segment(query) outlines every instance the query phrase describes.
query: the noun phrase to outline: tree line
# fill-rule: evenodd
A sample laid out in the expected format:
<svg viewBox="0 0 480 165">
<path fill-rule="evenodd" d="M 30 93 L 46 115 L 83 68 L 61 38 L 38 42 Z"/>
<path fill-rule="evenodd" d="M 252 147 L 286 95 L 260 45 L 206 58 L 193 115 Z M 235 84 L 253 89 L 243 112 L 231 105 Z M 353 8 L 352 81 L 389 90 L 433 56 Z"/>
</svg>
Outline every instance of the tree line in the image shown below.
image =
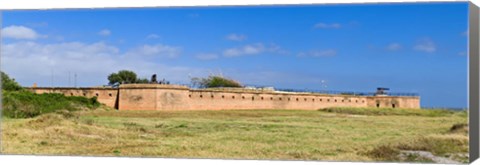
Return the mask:
<svg viewBox="0 0 480 165">
<path fill-rule="evenodd" d="M 153 83 L 166 84 L 170 84 L 170 82 L 165 80 L 157 81 L 155 73 L 149 81 L 147 78 L 138 78 L 136 73 L 132 71 L 128 70 L 121 70 L 116 73 L 112 73 L 108 76 L 109 84 L 113 86 L 117 86 L 121 84 L 138 84 Z M 215 75 L 211 75 L 205 78 L 197 77 L 191 78 L 191 86 L 201 88 L 205 88 L 226 87 L 244 87 L 241 83 L 235 80 L 221 76 Z"/>
<path fill-rule="evenodd" d="M 109 82 L 108 84 L 113 86 L 117 86 L 121 84 L 140 84 L 153 83 L 166 84 L 170 84 L 170 82 L 163 79 L 164 80 L 156 81 L 156 75 L 153 75 L 149 81 L 147 78 L 138 78 L 136 73 L 132 71 L 126 70 L 121 70 L 116 73 L 111 73 L 107 78 Z M 191 78 L 191 87 L 205 88 L 226 87 L 243 87 L 243 85 L 237 81 L 232 79 L 227 78 L 222 76 L 215 75 L 211 75 L 205 78 L 197 77 Z M 17 83 L 14 78 L 10 78 L 5 72 L 1 72 L 1 84 L 3 90 L 11 91 L 15 91 L 22 90 L 22 86 Z"/>
</svg>

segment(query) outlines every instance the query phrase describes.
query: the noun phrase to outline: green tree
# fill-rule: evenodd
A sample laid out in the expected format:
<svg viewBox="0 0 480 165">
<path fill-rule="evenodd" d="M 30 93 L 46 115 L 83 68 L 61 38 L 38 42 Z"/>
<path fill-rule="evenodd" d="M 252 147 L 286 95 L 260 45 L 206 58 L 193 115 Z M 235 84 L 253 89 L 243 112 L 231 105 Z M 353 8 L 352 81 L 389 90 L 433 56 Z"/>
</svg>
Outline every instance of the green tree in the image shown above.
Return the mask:
<svg viewBox="0 0 480 165">
<path fill-rule="evenodd" d="M 8 91 L 17 91 L 23 89 L 15 80 L 15 79 L 10 78 L 6 73 L 2 72 L 1 73 L 1 81 L 2 89 Z"/>
<path fill-rule="evenodd" d="M 136 83 L 151 83 L 149 82 L 151 81 L 146 78 L 140 78 L 138 79 L 137 79 Z"/>
<path fill-rule="evenodd" d="M 116 73 L 112 73 L 108 76 L 109 84 L 110 85 L 128 84 L 137 83 L 149 83 L 151 82 L 147 79 L 145 78 L 137 78 L 137 74 L 135 72 L 127 70 L 121 70 Z"/>
<path fill-rule="evenodd" d="M 197 86 L 203 88 L 225 87 L 242 87 L 242 85 L 238 82 L 234 80 L 230 79 L 220 76 L 210 76 L 206 78 L 193 78 L 191 79 L 192 83 L 193 86 Z"/>
<path fill-rule="evenodd" d="M 110 85 L 121 84 L 125 84 L 136 83 L 137 79 L 137 75 L 135 72 L 127 70 L 121 70 L 116 73 L 112 73 L 108 76 L 109 84 Z"/>
</svg>

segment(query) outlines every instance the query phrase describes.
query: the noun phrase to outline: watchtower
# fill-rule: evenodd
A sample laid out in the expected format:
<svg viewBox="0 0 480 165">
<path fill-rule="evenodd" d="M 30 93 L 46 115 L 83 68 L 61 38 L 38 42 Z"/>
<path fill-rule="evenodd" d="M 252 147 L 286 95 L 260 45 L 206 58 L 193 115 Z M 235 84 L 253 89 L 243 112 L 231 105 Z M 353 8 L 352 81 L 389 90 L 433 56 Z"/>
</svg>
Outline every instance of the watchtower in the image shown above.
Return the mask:
<svg viewBox="0 0 480 165">
<path fill-rule="evenodd" d="M 375 95 L 376 96 L 387 96 L 387 92 L 385 92 L 389 90 L 389 88 L 382 87 L 378 87 L 376 92 Z"/>
</svg>

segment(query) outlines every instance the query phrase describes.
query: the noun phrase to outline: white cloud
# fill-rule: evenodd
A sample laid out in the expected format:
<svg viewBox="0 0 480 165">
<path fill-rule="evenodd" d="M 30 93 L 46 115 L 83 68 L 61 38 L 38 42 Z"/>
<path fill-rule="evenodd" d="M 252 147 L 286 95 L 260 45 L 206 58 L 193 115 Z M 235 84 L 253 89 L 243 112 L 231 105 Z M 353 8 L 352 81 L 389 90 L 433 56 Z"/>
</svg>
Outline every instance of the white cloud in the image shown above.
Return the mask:
<svg viewBox="0 0 480 165">
<path fill-rule="evenodd" d="M 47 37 L 37 33 L 37 32 L 32 29 L 23 26 L 19 26 L 14 25 L 3 28 L 1 31 L 2 36 L 6 38 L 20 39 L 33 40 L 34 40 L 41 37 Z"/>
<path fill-rule="evenodd" d="M 212 60 L 217 59 L 219 58 L 217 54 L 200 54 L 196 55 L 196 58 L 202 60 Z"/>
<path fill-rule="evenodd" d="M 414 47 L 415 50 L 429 53 L 432 53 L 436 51 L 436 46 L 434 42 L 427 38 L 420 40 Z"/>
<path fill-rule="evenodd" d="M 402 45 L 398 43 L 393 43 L 389 44 L 386 48 L 387 50 L 392 51 L 396 51 L 402 49 Z"/>
<path fill-rule="evenodd" d="M 324 23 L 318 23 L 314 25 L 314 28 L 325 29 L 337 29 L 342 27 L 341 24 L 337 23 L 330 23 L 332 24 Z"/>
<path fill-rule="evenodd" d="M 179 56 L 181 52 L 181 48 L 179 47 L 172 46 L 160 44 L 157 44 L 153 45 L 144 45 L 131 50 L 126 53 L 129 56 L 138 56 L 138 55 L 154 57 L 163 57 L 174 58 Z"/>
<path fill-rule="evenodd" d="M 99 30 L 98 35 L 104 36 L 108 36 L 111 35 L 111 31 L 107 29 L 104 29 L 100 31 Z"/>
<path fill-rule="evenodd" d="M 247 39 L 247 36 L 240 34 L 230 34 L 226 36 L 226 39 L 233 41 L 243 41 Z"/>
<path fill-rule="evenodd" d="M 223 51 L 223 55 L 226 57 L 232 57 L 248 55 L 254 55 L 264 53 L 285 53 L 284 51 L 280 49 L 281 48 L 273 44 L 266 46 L 264 44 L 260 43 L 255 43 L 257 44 L 251 44 L 240 47 L 233 48 L 227 49 Z"/>
<path fill-rule="evenodd" d="M 323 51 L 316 50 L 308 52 L 302 52 L 298 53 L 297 57 L 330 57 L 335 56 L 337 55 L 337 51 L 332 49 L 327 49 L 329 50 L 321 50 Z"/>
<path fill-rule="evenodd" d="M 156 39 L 160 38 L 160 36 L 156 34 L 150 34 L 145 38 L 150 39 Z"/>
<path fill-rule="evenodd" d="M 54 73 L 54 86 L 68 86 L 68 73 L 71 73 L 71 85 L 73 85 L 73 74 L 77 73 L 77 84 L 85 86 L 103 85 L 108 83 L 107 78 L 108 74 L 124 69 L 135 71 L 139 77 L 149 78 L 152 74 L 156 73 L 160 78 L 165 78 L 172 82 L 189 82 L 188 74 L 195 75 L 200 75 L 207 72 L 204 69 L 170 65 L 166 63 L 161 63 L 162 60 L 152 60 L 152 57 L 164 57 L 179 56 L 176 47 L 159 44 L 153 45 L 146 45 L 131 49 L 127 51 L 120 51 L 118 47 L 101 42 L 92 43 L 72 42 L 66 42 L 50 44 L 46 44 L 34 42 L 15 42 L 2 45 L 2 70 L 6 72 L 23 85 L 29 86 L 36 82 L 40 86 L 51 86 L 52 69 Z"/>
</svg>

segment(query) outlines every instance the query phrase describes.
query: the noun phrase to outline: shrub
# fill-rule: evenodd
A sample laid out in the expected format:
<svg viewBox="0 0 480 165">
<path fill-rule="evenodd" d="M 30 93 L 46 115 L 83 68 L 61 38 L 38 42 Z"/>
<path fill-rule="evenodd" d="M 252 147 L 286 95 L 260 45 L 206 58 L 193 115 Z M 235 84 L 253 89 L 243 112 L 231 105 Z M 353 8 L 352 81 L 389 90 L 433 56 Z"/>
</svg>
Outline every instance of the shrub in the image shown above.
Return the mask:
<svg viewBox="0 0 480 165">
<path fill-rule="evenodd" d="M 206 88 L 223 87 L 242 87 L 242 85 L 238 82 L 234 80 L 230 79 L 220 76 L 210 76 L 207 78 L 192 78 L 192 83 L 194 86 L 198 86 L 202 88 Z"/>
<path fill-rule="evenodd" d="M 150 81 L 148 79 L 144 78 L 137 78 L 137 74 L 135 72 L 128 70 L 121 70 L 116 73 L 111 73 L 107 78 L 109 81 L 109 85 L 129 84 L 134 83 L 150 83 Z"/>
<path fill-rule="evenodd" d="M 6 73 L 2 72 L 1 73 L 1 81 L 2 89 L 8 91 L 17 91 L 23 89 L 15 80 L 16 79 L 11 79 Z"/>
</svg>

